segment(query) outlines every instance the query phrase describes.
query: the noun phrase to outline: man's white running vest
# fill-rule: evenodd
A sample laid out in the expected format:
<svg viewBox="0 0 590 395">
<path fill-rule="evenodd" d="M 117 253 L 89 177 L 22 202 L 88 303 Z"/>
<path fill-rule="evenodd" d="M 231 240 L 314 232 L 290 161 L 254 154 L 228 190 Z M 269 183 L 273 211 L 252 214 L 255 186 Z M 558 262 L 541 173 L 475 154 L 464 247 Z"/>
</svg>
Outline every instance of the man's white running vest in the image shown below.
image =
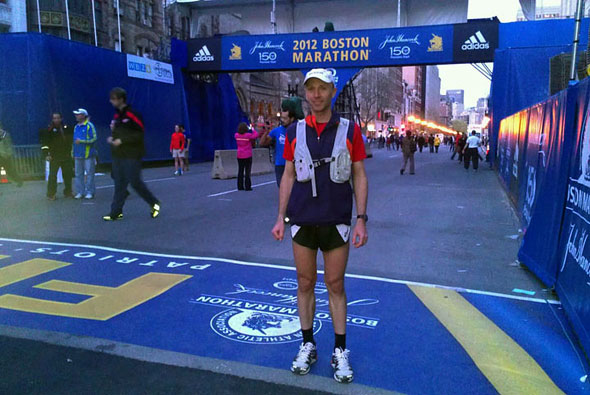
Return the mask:
<svg viewBox="0 0 590 395">
<path fill-rule="evenodd" d="M 296 130 L 295 167 L 298 182 L 312 182 L 312 193 L 313 197 L 317 197 L 317 190 L 315 172 L 315 168 L 328 163 L 330 164 L 330 179 L 336 183 L 344 183 L 349 181 L 351 177 L 351 172 L 352 160 L 347 145 L 347 137 L 350 121 L 344 118 L 340 118 L 340 122 L 337 131 L 331 157 L 317 160 L 312 159 L 306 139 L 306 124 L 305 120 L 298 121 Z"/>
</svg>

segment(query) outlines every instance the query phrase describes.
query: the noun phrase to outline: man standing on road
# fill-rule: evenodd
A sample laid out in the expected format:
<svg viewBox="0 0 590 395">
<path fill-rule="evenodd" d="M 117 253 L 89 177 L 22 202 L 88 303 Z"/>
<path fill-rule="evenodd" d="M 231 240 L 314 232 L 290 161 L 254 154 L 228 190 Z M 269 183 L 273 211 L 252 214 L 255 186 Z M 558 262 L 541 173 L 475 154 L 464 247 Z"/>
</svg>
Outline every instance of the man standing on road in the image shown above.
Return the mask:
<svg viewBox="0 0 590 395">
<path fill-rule="evenodd" d="M 411 131 L 407 131 L 406 135 L 403 139 L 401 144 L 402 146 L 402 150 L 403 158 L 402 167 L 400 170 L 400 174 L 403 175 L 405 171 L 408 160 L 410 163 L 410 175 L 415 175 L 415 162 L 414 155 L 417 150 L 416 142 L 412 135 Z"/>
<path fill-rule="evenodd" d="M 73 142 L 74 142 L 73 151 L 73 155 L 75 162 L 75 186 L 76 192 L 75 199 L 80 199 L 83 197 L 86 199 L 93 199 L 95 192 L 95 184 L 94 180 L 96 163 L 96 153 L 95 144 L 97 139 L 97 135 L 95 127 L 89 120 L 89 116 L 87 110 L 81 108 L 74 111 L 77 123 L 74 129 Z"/>
<path fill-rule="evenodd" d="M 292 372 L 299 375 L 307 374 L 318 358 L 313 333 L 315 310 L 315 288 L 317 277 L 317 249 L 322 250 L 324 259 L 324 280 L 329 293 L 329 302 L 333 326 L 335 331 L 335 342 L 331 362 L 335 380 L 341 383 L 350 383 L 354 378 L 349 359 L 350 352 L 346 347 L 346 333 L 347 305 L 344 280 L 350 246 L 349 241 L 353 202 L 353 192 L 356 201 L 357 219 L 352 235 L 352 245 L 357 248 L 366 244 L 368 237 L 366 228 L 368 184 L 363 161 L 366 155 L 360 127 L 332 112 L 331 103 L 336 93 L 333 73 L 325 69 L 313 69 L 306 74 L 304 82 L 306 99 L 310 103 L 311 113 L 306 119 L 293 124 L 287 130 L 284 155 L 286 165 L 280 189 L 279 210 L 277 221 L 271 232 L 277 241 L 284 239 L 285 223 L 291 224 L 292 243 L 298 281 L 297 300 L 303 340 L 291 367 Z M 353 179 L 353 189 L 349 179 Z"/>
<path fill-rule="evenodd" d="M 72 190 L 72 180 L 73 170 L 72 155 L 73 133 L 72 129 L 63 123 L 61 114 L 57 113 L 53 113 L 51 123 L 47 129 L 42 129 L 40 133 L 40 139 L 43 153 L 50 166 L 47 189 L 47 198 L 50 200 L 56 200 L 57 184 L 57 173 L 61 167 L 64 186 L 64 197 L 73 197 Z"/>
<path fill-rule="evenodd" d="M 260 142 L 261 146 L 268 147 L 273 141 L 275 148 L 275 169 L 277 185 L 280 187 L 282 177 L 285 167 L 285 160 L 283 156 L 286 136 L 286 128 L 296 121 L 305 118 L 301 106 L 301 100 L 297 97 L 291 97 L 293 98 L 284 99 L 281 104 L 281 125 L 274 129 L 269 133 L 264 133 L 261 138 Z"/>
<path fill-rule="evenodd" d="M 116 110 L 111 125 L 112 135 L 107 140 L 112 149 L 112 174 L 115 184 L 115 190 L 110 214 L 103 216 L 104 221 L 111 221 L 123 219 L 123 207 L 128 194 L 126 187 L 130 184 L 141 197 L 150 205 L 152 218 L 156 218 L 160 212 L 160 202 L 148 189 L 141 177 L 141 160 L 144 155 L 144 125 L 141 115 L 127 104 L 127 92 L 123 89 L 118 87 L 112 89 L 110 93 L 110 102 Z"/>
<path fill-rule="evenodd" d="M 473 162 L 473 170 L 478 171 L 479 155 L 478 149 L 480 144 L 480 140 L 477 136 L 475 130 L 473 130 L 470 137 L 466 140 L 464 152 L 464 164 L 465 170 L 469 170 L 470 160 Z"/>
</svg>

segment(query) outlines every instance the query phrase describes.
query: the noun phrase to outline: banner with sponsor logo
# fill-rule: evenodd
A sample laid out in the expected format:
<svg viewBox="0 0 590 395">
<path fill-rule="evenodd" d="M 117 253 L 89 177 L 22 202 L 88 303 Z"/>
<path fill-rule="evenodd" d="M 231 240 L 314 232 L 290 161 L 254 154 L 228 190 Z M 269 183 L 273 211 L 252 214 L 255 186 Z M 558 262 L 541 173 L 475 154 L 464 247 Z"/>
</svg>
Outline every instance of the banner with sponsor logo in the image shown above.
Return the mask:
<svg viewBox="0 0 590 395">
<path fill-rule="evenodd" d="M 139 78 L 149 80 L 170 84 L 174 84 L 174 75 L 172 65 L 154 60 L 133 55 L 127 54 L 127 73 L 129 77 Z"/>
<path fill-rule="evenodd" d="M 256 71 L 322 68 L 367 67 L 489 61 L 498 45 L 498 23 L 478 22 L 456 25 L 442 25 L 351 31 L 243 36 L 226 36 L 219 38 L 188 40 L 188 70 L 193 72 L 220 71 Z M 453 49 L 453 42 L 463 41 L 459 49 Z"/>
<path fill-rule="evenodd" d="M 523 241 L 518 255 L 520 261 L 529 268 L 548 286 L 555 285 L 558 270 L 560 229 L 564 206 L 563 199 L 567 182 L 569 158 L 571 147 L 570 139 L 566 137 L 566 131 L 571 130 L 573 117 L 567 113 L 568 102 L 576 97 L 567 91 L 563 91 L 549 99 L 528 109 L 529 115 L 526 130 L 526 147 L 523 160 L 523 176 L 521 180 L 521 193 L 520 197 L 521 221 L 524 231 Z M 572 102 L 571 107 L 576 105 Z"/>
<path fill-rule="evenodd" d="M 564 130 L 568 134 L 573 134 L 569 172 L 560 247 L 560 255 L 558 263 L 557 290 L 562 302 L 586 352 L 590 352 L 590 244 L 588 240 L 590 232 L 590 85 L 587 78 L 575 88 L 570 88 L 568 93 L 577 95 L 577 105 L 570 106 L 573 113 L 575 127 Z"/>
</svg>

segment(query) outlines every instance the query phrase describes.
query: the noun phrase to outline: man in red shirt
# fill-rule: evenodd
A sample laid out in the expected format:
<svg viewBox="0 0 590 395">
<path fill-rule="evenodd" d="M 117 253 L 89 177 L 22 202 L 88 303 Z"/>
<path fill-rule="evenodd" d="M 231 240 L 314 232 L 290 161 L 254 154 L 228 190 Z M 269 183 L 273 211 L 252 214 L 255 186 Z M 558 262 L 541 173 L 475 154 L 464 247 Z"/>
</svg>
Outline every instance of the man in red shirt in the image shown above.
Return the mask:
<svg viewBox="0 0 590 395">
<path fill-rule="evenodd" d="M 336 382 L 349 383 L 354 379 L 349 359 L 350 352 L 346 347 L 346 327 L 347 307 L 344 279 L 348 258 L 353 194 L 356 201 L 357 216 L 351 239 L 355 249 L 364 246 L 368 239 L 366 224 L 368 218 L 366 213 L 368 190 L 368 183 L 363 161 L 366 155 L 360 128 L 332 111 L 331 105 L 336 93 L 333 74 L 326 69 L 314 69 L 307 73 L 304 82 L 306 98 L 311 107 L 311 114 L 304 120 L 294 123 L 287 129 L 284 153 L 286 164 L 280 188 L 279 214 L 272 233 L 276 240 L 283 240 L 285 231 L 285 223 L 290 224 L 298 283 L 298 310 L 302 331 L 303 341 L 291 367 L 293 373 L 303 375 L 309 372 L 312 364 L 318 359 L 313 335 L 315 310 L 315 288 L 317 277 L 317 257 L 318 249 L 322 250 L 325 270 L 324 281 L 329 292 L 330 308 L 335 335 L 335 344 L 331 362 Z M 298 137 L 305 145 L 297 147 Z M 354 189 L 348 180 L 352 174 Z"/>
<path fill-rule="evenodd" d="M 185 137 L 182 132 L 183 126 L 177 124 L 171 138 L 170 151 L 174 159 L 175 163 L 175 175 L 182 175 L 183 161 L 184 152 L 185 146 Z"/>
</svg>

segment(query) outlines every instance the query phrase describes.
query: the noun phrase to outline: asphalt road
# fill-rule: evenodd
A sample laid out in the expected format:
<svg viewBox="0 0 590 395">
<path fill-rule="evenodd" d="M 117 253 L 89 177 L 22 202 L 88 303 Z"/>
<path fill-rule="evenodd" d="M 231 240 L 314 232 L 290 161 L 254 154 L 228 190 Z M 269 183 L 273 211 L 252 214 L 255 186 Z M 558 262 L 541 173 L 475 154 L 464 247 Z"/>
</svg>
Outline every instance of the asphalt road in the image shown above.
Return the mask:
<svg viewBox="0 0 590 395">
<path fill-rule="evenodd" d="M 515 288 L 534 291 L 539 298 L 555 298 L 534 276 L 515 262 L 520 241 L 519 224 L 494 172 L 485 165 L 477 172 L 464 170 L 458 162 L 449 160 L 448 148 L 442 147 L 440 154 L 416 153 L 416 175 L 399 175 L 401 153 L 375 149 L 374 157 L 366 161 L 369 184 L 369 242 L 367 246 L 351 252 L 348 271 L 352 273 L 409 281 L 508 294 Z M 125 207 L 123 220 L 112 223 L 102 222 L 101 215 L 108 213 L 113 190 L 109 174 L 96 177 L 98 189 L 95 200 L 82 201 L 60 198 L 56 202 L 45 199 L 45 183 L 41 181 L 28 182 L 20 190 L 11 185 L 0 185 L 0 202 L 1 206 L 0 237 L 20 239 L 85 244 L 170 254 L 240 259 L 248 261 L 293 266 L 290 241 L 277 242 L 269 235 L 277 214 L 278 190 L 272 174 L 253 177 L 254 192 L 235 191 L 235 180 L 214 180 L 210 179 L 211 163 L 191 165 L 191 171 L 180 177 L 174 177 L 172 167 L 148 169 L 143 173 L 149 187 L 162 202 L 162 213 L 155 221 L 149 217 L 149 207 L 133 192 Z M 265 375 L 261 378 L 224 373 L 223 369 L 213 372 L 202 366 L 170 366 L 156 357 L 152 363 L 103 353 L 100 348 L 79 347 L 68 337 L 57 345 L 50 340 L 4 329 L 0 334 L 0 370 L 4 379 L 0 381 L 0 392 L 15 393 L 312 393 L 286 380 L 269 380 L 275 373 Z M 315 388 L 342 392 L 346 390 L 323 382 Z M 351 387 L 345 391 L 363 393 L 358 387 Z"/>
<path fill-rule="evenodd" d="M 494 172 L 483 166 L 478 173 L 465 171 L 457 161 L 450 161 L 447 147 L 442 147 L 440 154 L 416 153 L 416 175 L 399 176 L 400 152 L 376 150 L 373 158 L 366 160 L 369 183 L 368 225 L 369 239 L 367 246 L 351 252 L 348 271 L 354 273 L 510 294 L 514 288 L 529 290 L 551 297 L 533 275 L 514 263 L 520 242 L 519 224 Z M 150 219 L 148 206 L 133 192 L 124 209 L 125 220 L 108 224 L 100 218 L 109 211 L 113 189 L 109 175 L 97 176 L 98 191 L 94 200 L 81 202 L 69 199 L 46 200 L 43 181 L 29 182 L 21 189 L 0 184 L 2 212 L 0 236 L 33 240 L 79 243 L 154 252 L 230 258 L 285 265 L 293 265 L 290 241 L 276 242 L 269 233 L 275 222 L 278 204 L 278 191 L 273 174 L 253 177 L 253 192 L 235 191 L 236 180 L 214 180 L 210 178 L 211 163 L 192 165 L 191 171 L 180 177 L 174 177 L 172 167 L 151 169 L 143 171 L 149 187 L 162 202 L 162 214 L 155 220 Z"/>
</svg>

